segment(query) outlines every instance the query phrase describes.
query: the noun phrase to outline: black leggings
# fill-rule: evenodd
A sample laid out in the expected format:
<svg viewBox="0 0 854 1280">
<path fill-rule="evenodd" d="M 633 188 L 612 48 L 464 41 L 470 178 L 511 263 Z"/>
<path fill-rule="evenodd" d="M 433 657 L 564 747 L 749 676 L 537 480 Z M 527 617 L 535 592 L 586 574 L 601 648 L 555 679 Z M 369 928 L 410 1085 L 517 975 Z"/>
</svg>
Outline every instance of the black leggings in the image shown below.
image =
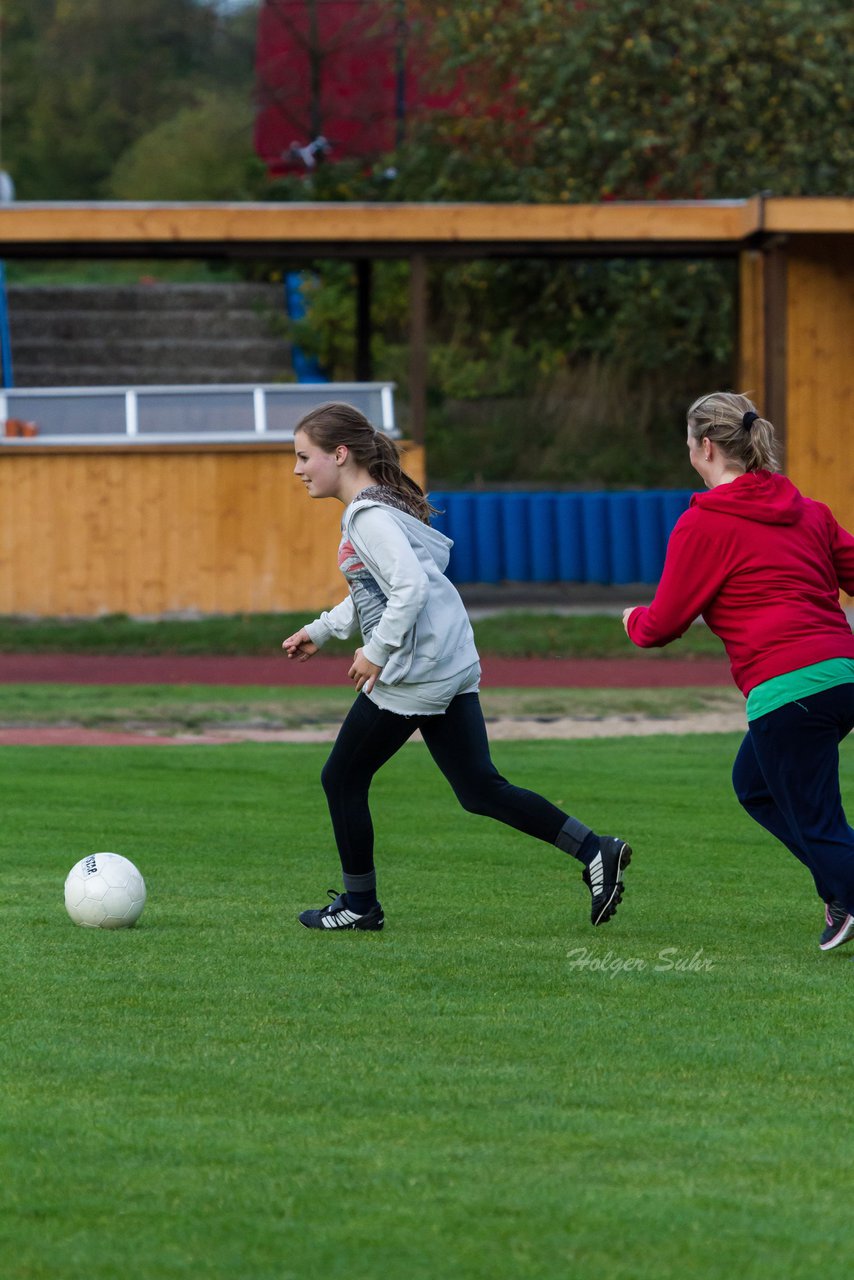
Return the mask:
<svg viewBox="0 0 854 1280">
<path fill-rule="evenodd" d="M 373 872 L 374 833 L 367 796 L 374 775 L 419 728 L 432 757 L 450 784 L 464 810 L 487 816 L 574 854 L 590 830 L 536 793 L 512 785 L 497 771 L 490 757 L 489 743 L 477 692 L 456 696 L 442 715 L 404 716 L 377 707 L 365 694 L 359 694 L 345 720 L 321 775 L 343 870 L 348 878 Z"/>
</svg>

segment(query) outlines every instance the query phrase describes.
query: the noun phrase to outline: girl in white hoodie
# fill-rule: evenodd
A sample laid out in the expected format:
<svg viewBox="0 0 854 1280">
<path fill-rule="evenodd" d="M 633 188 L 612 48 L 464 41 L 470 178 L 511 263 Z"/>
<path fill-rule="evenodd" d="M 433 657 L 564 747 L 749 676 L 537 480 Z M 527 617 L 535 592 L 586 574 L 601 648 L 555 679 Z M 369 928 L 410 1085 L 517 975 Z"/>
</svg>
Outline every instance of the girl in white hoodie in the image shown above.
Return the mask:
<svg viewBox="0 0 854 1280">
<path fill-rule="evenodd" d="M 288 658 L 306 662 L 332 636 L 347 638 L 359 630 L 364 644 L 357 648 L 348 674 L 359 694 L 343 724 L 321 775 L 343 871 L 344 890 L 326 907 L 304 911 L 298 919 L 309 929 L 382 930 L 385 916 L 377 899 L 373 830 L 367 795 L 374 774 L 419 729 L 430 753 L 466 810 L 492 817 L 576 857 L 584 865 L 583 878 L 592 895 L 591 923 L 600 926 L 612 917 L 623 895 L 623 873 L 631 858 L 630 846 L 619 837 L 601 836 L 536 793 L 509 784 L 493 765 L 478 695 L 480 667 L 470 622 L 456 589 L 444 574 L 452 542 L 429 525 L 431 509 L 422 489 L 402 471 L 395 444 L 350 405 L 334 403 L 314 409 L 301 420 L 295 432 L 296 472 L 313 498 L 336 498 L 345 505 L 338 562 L 350 588 L 348 598 L 283 641 Z"/>
</svg>

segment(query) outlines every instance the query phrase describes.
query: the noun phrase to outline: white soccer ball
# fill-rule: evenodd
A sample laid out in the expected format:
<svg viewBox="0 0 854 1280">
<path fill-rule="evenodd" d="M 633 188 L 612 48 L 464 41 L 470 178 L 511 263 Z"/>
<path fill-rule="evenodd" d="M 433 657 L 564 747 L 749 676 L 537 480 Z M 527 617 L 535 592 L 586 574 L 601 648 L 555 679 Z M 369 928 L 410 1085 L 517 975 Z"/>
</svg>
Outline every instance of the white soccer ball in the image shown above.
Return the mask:
<svg viewBox="0 0 854 1280">
<path fill-rule="evenodd" d="M 98 852 L 83 858 L 71 869 L 65 882 L 65 906 L 73 922 L 84 927 L 115 929 L 133 926 L 141 915 L 146 899 L 146 890 L 143 877 L 133 863 L 123 856 L 110 852 Z"/>
</svg>

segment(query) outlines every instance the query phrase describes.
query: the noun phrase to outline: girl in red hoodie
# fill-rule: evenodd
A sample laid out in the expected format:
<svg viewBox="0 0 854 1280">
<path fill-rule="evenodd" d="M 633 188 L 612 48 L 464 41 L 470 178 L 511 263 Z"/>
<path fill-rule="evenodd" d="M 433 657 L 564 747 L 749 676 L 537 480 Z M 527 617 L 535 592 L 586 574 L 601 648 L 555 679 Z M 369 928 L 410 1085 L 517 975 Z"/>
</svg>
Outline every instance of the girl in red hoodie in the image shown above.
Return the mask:
<svg viewBox="0 0 854 1280">
<path fill-rule="evenodd" d="M 809 868 L 825 907 L 826 927 L 819 942 L 824 951 L 854 939 L 854 834 L 843 811 L 839 783 L 839 743 L 854 727 L 854 637 L 839 601 L 839 588 L 854 594 L 854 537 L 839 526 L 828 507 L 803 496 L 779 471 L 774 430 L 746 396 L 723 391 L 699 398 L 688 411 L 689 459 L 709 491 L 695 494 L 670 536 L 662 577 L 651 606 L 626 609 L 622 619 L 629 638 L 640 647 L 663 646 L 682 635 L 700 614 L 725 645 L 735 682 L 747 698 L 748 731 L 733 766 L 733 785 L 742 807 Z"/>
</svg>

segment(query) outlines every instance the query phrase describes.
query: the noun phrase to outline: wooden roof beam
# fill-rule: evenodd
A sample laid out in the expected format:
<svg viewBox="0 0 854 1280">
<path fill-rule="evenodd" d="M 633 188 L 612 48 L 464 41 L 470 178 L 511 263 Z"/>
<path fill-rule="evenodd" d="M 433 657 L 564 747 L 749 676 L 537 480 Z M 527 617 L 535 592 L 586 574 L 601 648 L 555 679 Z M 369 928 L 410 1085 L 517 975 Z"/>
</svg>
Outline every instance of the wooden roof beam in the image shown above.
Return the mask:
<svg viewBox="0 0 854 1280">
<path fill-rule="evenodd" d="M 311 251 L 318 257 L 330 249 L 382 253 L 438 252 L 469 249 L 519 254 L 520 246 L 536 251 L 567 251 L 570 247 L 656 249 L 701 245 L 735 247 L 760 227 L 760 202 L 756 199 L 714 202 L 648 202 L 589 205 L 461 204 L 51 204 L 17 203 L 0 207 L 0 252 L 10 256 L 43 248 L 45 255 L 126 252 L 143 257 L 157 250 L 194 253 L 268 247 L 279 252 Z"/>
</svg>

